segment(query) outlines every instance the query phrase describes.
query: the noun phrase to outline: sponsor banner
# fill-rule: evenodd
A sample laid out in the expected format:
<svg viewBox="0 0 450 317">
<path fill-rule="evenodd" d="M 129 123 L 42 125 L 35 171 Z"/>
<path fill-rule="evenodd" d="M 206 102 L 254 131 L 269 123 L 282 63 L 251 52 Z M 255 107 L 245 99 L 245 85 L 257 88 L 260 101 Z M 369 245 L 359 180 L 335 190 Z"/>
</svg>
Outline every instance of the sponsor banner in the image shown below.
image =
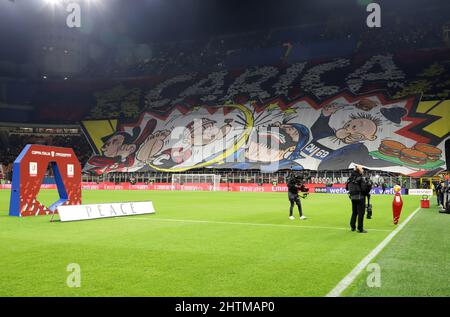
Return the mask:
<svg viewBox="0 0 450 317">
<path fill-rule="evenodd" d="M 178 184 L 174 185 L 166 183 L 156 183 L 152 184 L 138 183 L 134 185 L 127 183 L 116 184 L 104 182 L 106 183 L 82 183 L 82 189 L 87 190 L 93 189 L 102 190 L 171 190 L 194 191 L 207 191 L 212 190 L 212 185 L 208 183 L 185 183 L 182 185 Z M 276 185 L 266 184 L 259 185 L 255 183 L 220 183 L 217 188 L 218 191 L 257 192 L 287 192 L 287 187 L 285 183 L 280 183 Z M 312 189 L 318 186 L 324 187 L 324 184 L 306 184 L 306 187 Z"/>
<path fill-rule="evenodd" d="M 394 192 L 393 188 L 386 188 L 383 194 L 383 190 L 381 188 L 376 187 L 371 190 L 370 194 L 374 195 L 385 194 L 393 195 L 395 193 Z M 343 187 L 338 188 L 330 187 L 326 187 L 326 193 L 339 194 L 348 194 L 348 191 Z M 406 194 L 406 191 L 403 187 L 401 190 L 401 194 Z"/>
<path fill-rule="evenodd" d="M 173 185 L 169 183 L 156 183 L 152 184 L 138 183 L 133 185 L 128 183 L 115 184 L 106 182 L 102 183 L 86 183 L 88 182 L 82 184 L 82 189 L 85 190 L 171 190 L 194 191 L 210 191 L 212 188 L 211 184 L 205 183 L 186 183 L 182 185 Z M 271 184 L 265 184 L 259 185 L 255 183 L 231 183 L 227 184 L 221 183 L 217 188 L 218 191 L 236 192 L 287 192 L 287 187 L 285 183 L 280 183 L 275 186 Z M 310 192 L 319 193 L 348 194 L 348 193 L 345 189 L 345 184 L 334 184 L 333 187 L 325 187 L 325 184 L 306 184 L 306 187 L 310 189 Z M 414 195 L 432 195 L 432 190 L 414 189 L 410 189 L 407 194 Z M 42 184 L 40 189 L 56 189 L 56 185 L 52 184 Z M 382 188 L 377 187 L 372 189 L 371 194 L 383 194 Z M 386 188 L 384 194 L 394 194 L 393 188 Z M 11 184 L 0 185 L 0 189 L 11 189 Z M 402 187 L 401 193 L 406 195 L 406 190 Z"/>
<path fill-rule="evenodd" d="M 60 206 L 58 209 L 58 213 L 62 222 L 68 221 L 85 220 L 102 218 L 127 216 L 156 213 L 155 212 L 153 205 L 151 201 L 145 202 L 136 202 L 114 203 L 95 204 L 83 205 L 72 205 Z"/>
<path fill-rule="evenodd" d="M 40 189 L 55 189 L 57 188 L 56 184 L 41 184 L 40 187 Z M 0 189 L 10 189 L 12 188 L 12 184 L 0 184 Z"/>
<path fill-rule="evenodd" d="M 411 195 L 421 195 L 419 196 L 425 195 L 432 196 L 433 194 L 433 190 L 431 189 L 409 189 L 408 194 Z"/>
</svg>

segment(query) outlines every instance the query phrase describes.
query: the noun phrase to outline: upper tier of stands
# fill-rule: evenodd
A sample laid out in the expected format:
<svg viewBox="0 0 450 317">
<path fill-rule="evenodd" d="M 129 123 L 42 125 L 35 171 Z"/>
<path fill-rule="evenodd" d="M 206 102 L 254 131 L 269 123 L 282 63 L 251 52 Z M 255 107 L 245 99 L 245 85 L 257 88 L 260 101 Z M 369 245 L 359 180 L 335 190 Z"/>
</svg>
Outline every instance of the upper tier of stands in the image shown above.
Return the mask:
<svg viewBox="0 0 450 317">
<path fill-rule="evenodd" d="M 443 47 L 448 44 L 448 35 L 446 35 L 450 21 L 437 14 L 436 8 L 423 12 L 418 12 L 412 16 L 401 17 L 387 14 L 383 16 L 383 27 L 370 29 L 358 20 L 334 20 L 329 22 L 291 27 L 284 27 L 252 31 L 244 33 L 224 35 L 201 41 L 188 41 L 173 43 L 152 43 L 152 56 L 142 58 L 131 50 L 126 55 L 122 54 L 120 49 L 107 55 L 103 62 L 96 61 L 91 63 L 86 70 L 80 73 L 79 78 L 106 77 L 125 77 L 157 75 L 172 75 L 195 71 L 206 72 L 260 65 L 276 64 L 281 61 L 290 63 L 320 58 L 330 58 L 348 56 L 356 53 L 365 54 L 374 54 L 428 48 Z"/>
</svg>

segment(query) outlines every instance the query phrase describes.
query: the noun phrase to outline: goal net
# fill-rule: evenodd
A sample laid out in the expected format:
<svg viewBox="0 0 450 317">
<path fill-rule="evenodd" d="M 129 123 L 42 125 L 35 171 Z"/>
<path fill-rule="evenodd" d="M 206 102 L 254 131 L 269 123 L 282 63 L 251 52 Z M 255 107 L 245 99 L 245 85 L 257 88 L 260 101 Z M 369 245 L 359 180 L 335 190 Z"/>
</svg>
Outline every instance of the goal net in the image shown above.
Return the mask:
<svg viewBox="0 0 450 317">
<path fill-rule="evenodd" d="M 172 190 L 196 190 L 215 191 L 219 189 L 220 179 L 220 175 L 212 174 L 172 174 Z"/>
</svg>

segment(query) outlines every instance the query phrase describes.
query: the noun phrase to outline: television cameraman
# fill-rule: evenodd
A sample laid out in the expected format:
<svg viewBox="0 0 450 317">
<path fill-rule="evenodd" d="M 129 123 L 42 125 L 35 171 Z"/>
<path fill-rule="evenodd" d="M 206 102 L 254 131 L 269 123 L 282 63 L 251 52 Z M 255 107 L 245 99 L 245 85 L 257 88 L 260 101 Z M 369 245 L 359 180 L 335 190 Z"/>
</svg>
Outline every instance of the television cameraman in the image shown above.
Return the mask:
<svg viewBox="0 0 450 317">
<path fill-rule="evenodd" d="M 351 175 L 346 184 L 346 189 L 349 193 L 349 197 L 352 203 L 352 214 L 350 222 L 351 230 L 354 231 L 356 230 L 360 233 L 367 233 L 363 226 L 365 210 L 365 198 L 367 194 L 368 185 L 364 176 L 363 178 L 363 168 L 360 166 L 355 166 L 354 170 L 352 171 Z M 358 224 L 356 229 L 356 220 Z"/>
<path fill-rule="evenodd" d="M 302 192 L 302 198 L 306 198 L 308 193 L 309 189 L 305 187 L 303 177 L 299 175 L 294 175 L 296 174 L 292 173 L 288 176 L 287 182 L 288 192 L 288 198 L 290 202 L 289 219 L 294 220 L 293 211 L 294 204 L 297 205 L 301 221 L 308 219 L 304 216 L 303 216 L 301 203 L 299 197 L 299 191 Z"/>
<path fill-rule="evenodd" d="M 450 214 L 450 189 L 449 182 L 447 181 L 441 183 L 442 189 L 441 188 L 442 197 L 441 195 L 442 209 L 438 212 L 443 213 Z"/>
</svg>

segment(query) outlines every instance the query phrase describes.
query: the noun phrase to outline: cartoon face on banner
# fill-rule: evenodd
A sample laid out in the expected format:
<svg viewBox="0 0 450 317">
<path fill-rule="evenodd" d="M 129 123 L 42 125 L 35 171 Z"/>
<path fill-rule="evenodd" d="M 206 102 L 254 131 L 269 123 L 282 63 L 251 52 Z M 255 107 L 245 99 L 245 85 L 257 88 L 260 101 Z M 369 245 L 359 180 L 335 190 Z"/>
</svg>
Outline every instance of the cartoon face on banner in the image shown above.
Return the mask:
<svg viewBox="0 0 450 317">
<path fill-rule="evenodd" d="M 137 161 L 148 166 L 153 169 L 160 170 L 180 171 L 196 167 L 203 167 L 224 159 L 236 142 L 242 144 L 248 133 L 247 128 L 251 123 L 251 115 L 248 109 L 243 106 L 230 106 L 237 110 L 225 114 L 221 107 L 212 115 L 203 108 L 184 114 L 172 114 L 166 122 L 160 121 L 154 132 L 141 143 L 136 153 Z M 143 115 L 143 121 L 147 120 L 150 114 Z"/>
<path fill-rule="evenodd" d="M 159 119 L 148 113 L 143 113 L 136 124 L 122 126 L 119 131 L 107 136 L 102 139 L 103 143 L 100 150 L 100 155 L 95 156 L 90 159 L 85 169 L 99 174 L 116 171 L 121 172 L 127 171 L 129 172 L 148 169 L 164 171 L 186 170 L 191 168 L 207 166 L 222 160 L 228 155 L 233 152 L 236 145 L 243 146 L 249 134 L 248 129 L 252 124 L 252 114 L 247 107 L 239 105 L 229 105 L 226 107 L 236 110 L 225 113 L 223 107 L 219 107 L 211 112 L 204 108 L 200 108 L 187 113 L 173 112 L 163 120 Z"/>
<path fill-rule="evenodd" d="M 419 105 L 420 98 L 415 95 L 399 99 L 392 99 L 379 92 L 358 96 L 343 92 L 318 104 L 307 98 L 302 98 L 288 104 L 276 100 L 262 108 L 248 104 L 173 110 L 162 117 L 148 112 L 143 113 L 135 123 L 119 125 L 116 131 L 102 138 L 103 142 L 98 155 L 92 157 L 84 169 L 98 174 L 115 171 L 182 171 L 200 167 L 217 168 L 256 169 L 269 172 L 284 169 L 335 170 L 351 168 L 357 163 L 371 169 L 379 169 L 411 175 L 421 175 L 441 170 L 444 164 L 443 144 L 449 132 L 436 136 L 436 127 L 445 127 L 445 116 L 449 114 L 442 110 L 442 116 L 434 109 L 433 115 L 427 115 Z M 97 135 L 96 131 L 85 131 L 91 135 Z"/>
</svg>

